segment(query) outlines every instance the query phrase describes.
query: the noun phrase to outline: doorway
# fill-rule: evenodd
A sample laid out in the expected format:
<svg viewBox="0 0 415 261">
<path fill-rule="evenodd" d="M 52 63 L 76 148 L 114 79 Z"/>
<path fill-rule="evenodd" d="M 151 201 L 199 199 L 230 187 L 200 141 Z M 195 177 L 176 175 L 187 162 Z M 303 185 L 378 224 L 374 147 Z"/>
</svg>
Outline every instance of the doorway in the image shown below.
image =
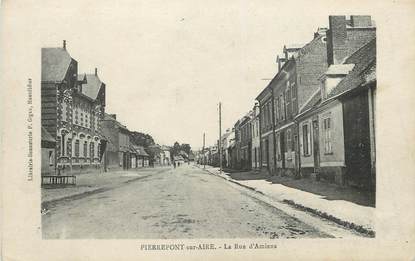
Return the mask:
<svg viewBox="0 0 415 261">
<path fill-rule="evenodd" d="M 314 173 L 318 173 L 320 168 L 320 162 L 319 143 L 319 128 L 318 119 L 314 119 L 312 123 L 313 127 L 313 148 L 314 166 Z"/>
<path fill-rule="evenodd" d="M 286 144 L 285 139 L 285 133 L 283 130 L 280 134 L 280 153 L 281 157 L 282 169 L 285 169 L 285 153 L 286 149 L 285 148 Z"/>
</svg>

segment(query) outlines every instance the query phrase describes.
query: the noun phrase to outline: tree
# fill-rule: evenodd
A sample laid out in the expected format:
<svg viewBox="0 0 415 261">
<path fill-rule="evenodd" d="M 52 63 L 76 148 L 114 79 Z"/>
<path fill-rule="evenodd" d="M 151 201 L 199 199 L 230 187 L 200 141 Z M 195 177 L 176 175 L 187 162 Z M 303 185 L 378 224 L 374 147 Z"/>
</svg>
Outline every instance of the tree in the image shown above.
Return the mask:
<svg viewBox="0 0 415 261">
<path fill-rule="evenodd" d="M 151 135 L 139 132 L 133 131 L 129 133 L 132 138 L 132 142 L 137 145 L 142 146 L 147 148 L 148 147 L 155 144 L 154 140 Z"/>
<path fill-rule="evenodd" d="M 181 149 L 181 145 L 176 141 L 173 146 L 172 149 L 171 154 L 173 155 L 171 156 L 175 156 L 179 155 L 179 153 Z"/>
<path fill-rule="evenodd" d="M 186 152 L 187 155 L 189 155 L 191 151 L 191 146 L 188 144 L 183 144 L 180 146 L 182 151 Z"/>
</svg>

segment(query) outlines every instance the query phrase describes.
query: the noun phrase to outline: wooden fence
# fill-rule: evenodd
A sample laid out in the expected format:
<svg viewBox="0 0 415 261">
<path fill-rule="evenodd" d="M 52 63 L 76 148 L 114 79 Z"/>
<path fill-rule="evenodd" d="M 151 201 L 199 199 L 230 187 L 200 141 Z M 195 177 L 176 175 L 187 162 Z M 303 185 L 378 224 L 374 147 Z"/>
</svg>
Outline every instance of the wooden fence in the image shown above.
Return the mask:
<svg viewBox="0 0 415 261">
<path fill-rule="evenodd" d="M 76 185 L 76 176 L 42 176 L 42 186 L 55 186 L 53 185 L 59 186 L 72 185 Z"/>
</svg>

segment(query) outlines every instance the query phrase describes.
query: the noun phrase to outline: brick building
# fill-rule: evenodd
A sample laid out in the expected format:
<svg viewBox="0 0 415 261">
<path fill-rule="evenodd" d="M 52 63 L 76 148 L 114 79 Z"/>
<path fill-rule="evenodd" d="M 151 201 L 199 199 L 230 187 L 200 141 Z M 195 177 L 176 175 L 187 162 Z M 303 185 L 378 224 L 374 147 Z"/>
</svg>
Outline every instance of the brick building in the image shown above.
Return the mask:
<svg viewBox="0 0 415 261">
<path fill-rule="evenodd" d="M 374 99 L 376 93 L 373 80 L 365 85 L 371 85 L 364 90 L 362 80 L 355 73 L 366 74 L 359 69 L 368 70 L 367 77 L 375 77 L 374 67 L 367 64 L 374 64 L 375 53 L 372 41 L 375 37 L 376 29 L 370 16 L 350 16 L 349 20 L 344 16 L 329 16 L 329 28 L 319 28 L 310 42 L 304 45 L 286 45 L 283 49 L 283 55 L 277 57 L 278 71 L 265 89 L 256 97 L 260 110 L 260 126 L 261 168 L 280 175 L 307 176 L 312 173 L 325 177 L 340 184 L 374 184 L 375 171 L 374 126 Z M 339 88 L 349 95 L 343 94 L 337 98 L 332 97 Z M 324 153 L 316 142 L 326 145 Z M 305 115 L 310 116 L 304 124 Z M 350 128 L 360 128 L 354 132 Z M 326 141 L 331 134 L 331 142 Z M 319 104 L 325 105 L 316 109 Z M 318 132 L 319 127 L 324 131 Z M 328 112 L 331 116 L 326 118 Z"/>
<path fill-rule="evenodd" d="M 93 168 L 100 169 L 103 154 L 102 147 L 105 142 L 102 137 L 100 122 L 102 121 L 105 108 L 105 84 L 100 81 L 96 70 L 94 75 L 78 75 L 78 64 L 76 60 L 72 58 L 66 49 L 65 40 L 62 48 L 42 48 L 41 104 L 41 122 L 46 131 L 56 140 L 55 151 L 55 168 L 58 174 L 64 173 L 69 171 Z"/>
<path fill-rule="evenodd" d="M 276 161 L 275 156 L 275 149 L 274 142 L 275 138 L 274 123 L 274 98 L 273 89 L 268 86 L 255 98 L 258 102 L 260 111 L 260 124 L 259 128 L 260 132 L 261 164 L 261 169 L 264 169 L 272 173 L 275 171 Z"/>
<path fill-rule="evenodd" d="M 232 159 L 232 168 L 236 169 L 240 169 L 242 168 L 241 161 L 242 163 L 241 146 L 241 140 L 242 140 L 240 124 L 241 126 L 241 119 L 239 119 L 234 125 L 235 136 L 235 140 L 232 149 L 232 154 L 233 152 Z"/>
<path fill-rule="evenodd" d="M 252 115 L 252 111 L 250 111 L 242 118 L 240 124 L 239 123 L 240 141 L 240 168 L 246 170 L 250 170 L 252 167 L 252 132 L 251 123 Z"/>
<path fill-rule="evenodd" d="M 259 136 L 260 130 L 259 132 L 260 119 L 259 106 L 256 104 L 253 109 L 250 122 L 251 128 L 251 168 L 256 170 L 260 168 L 260 134 Z"/>
<path fill-rule="evenodd" d="M 102 132 L 107 142 L 105 153 L 105 170 L 122 169 L 127 169 L 131 168 L 131 154 L 132 152 L 130 146 L 130 133 L 126 126 L 117 121 L 115 114 L 109 114 L 105 113 L 105 116 L 102 122 Z"/>
<path fill-rule="evenodd" d="M 314 39 L 307 44 L 293 47 L 289 46 L 284 46 L 283 52 L 285 57 L 283 61 L 279 61 L 279 66 L 280 70 L 271 82 L 269 87 L 273 88 L 275 109 L 274 112 L 274 123 L 276 155 L 276 174 L 289 175 L 295 176 L 299 174 L 299 169 L 300 163 L 298 153 L 298 129 L 294 119 L 300 109 L 306 102 L 311 95 L 319 90 L 320 86 L 319 77 L 324 73 L 327 68 L 326 47 L 326 29 L 320 28 L 314 35 Z"/>
<path fill-rule="evenodd" d="M 320 91 L 313 95 L 297 117 L 300 137 L 301 172 L 304 177 L 311 173 L 318 178 L 322 178 L 343 185 L 353 185 L 368 188 L 375 188 L 375 130 L 374 126 L 376 86 L 376 47 L 375 28 L 371 21 L 370 16 L 351 16 L 350 20 L 346 20 L 345 16 L 331 16 L 328 37 L 327 59 L 330 65 L 327 71 L 321 77 Z"/>
<path fill-rule="evenodd" d="M 300 108 L 312 94 L 319 90 L 320 83 L 318 79 L 323 74 L 327 67 L 326 48 L 326 37 L 324 29 L 320 29 L 314 35 L 314 39 L 306 45 L 292 45 L 284 46 L 282 59 L 279 55 L 277 59 L 279 71 L 277 73 L 264 90 L 260 93 L 256 99 L 259 103 L 260 109 L 260 119 L 262 164 L 270 173 L 287 174 L 295 175 L 299 173 L 298 144 L 298 131 L 294 119 Z"/>
</svg>

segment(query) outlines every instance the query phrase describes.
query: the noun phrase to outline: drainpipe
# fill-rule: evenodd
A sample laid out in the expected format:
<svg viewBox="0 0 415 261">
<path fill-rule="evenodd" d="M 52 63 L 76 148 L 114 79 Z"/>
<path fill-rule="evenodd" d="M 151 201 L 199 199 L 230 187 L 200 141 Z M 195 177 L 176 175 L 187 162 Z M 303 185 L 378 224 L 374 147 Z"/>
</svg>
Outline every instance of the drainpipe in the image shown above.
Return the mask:
<svg viewBox="0 0 415 261">
<path fill-rule="evenodd" d="M 260 143 L 259 160 L 259 167 L 261 171 L 262 169 L 262 157 L 263 157 L 262 153 L 263 149 L 262 134 L 262 112 L 263 114 L 261 107 L 262 107 L 259 101 L 258 100 L 259 118 L 259 135 Z"/>
<path fill-rule="evenodd" d="M 271 87 L 272 111 L 272 120 L 273 138 L 273 158 L 275 171 L 277 168 L 276 151 L 276 141 L 275 124 L 275 107 L 274 100 L 275 102 L 274 95 L 274 91 L 272 87 Z"/>
</svg>

